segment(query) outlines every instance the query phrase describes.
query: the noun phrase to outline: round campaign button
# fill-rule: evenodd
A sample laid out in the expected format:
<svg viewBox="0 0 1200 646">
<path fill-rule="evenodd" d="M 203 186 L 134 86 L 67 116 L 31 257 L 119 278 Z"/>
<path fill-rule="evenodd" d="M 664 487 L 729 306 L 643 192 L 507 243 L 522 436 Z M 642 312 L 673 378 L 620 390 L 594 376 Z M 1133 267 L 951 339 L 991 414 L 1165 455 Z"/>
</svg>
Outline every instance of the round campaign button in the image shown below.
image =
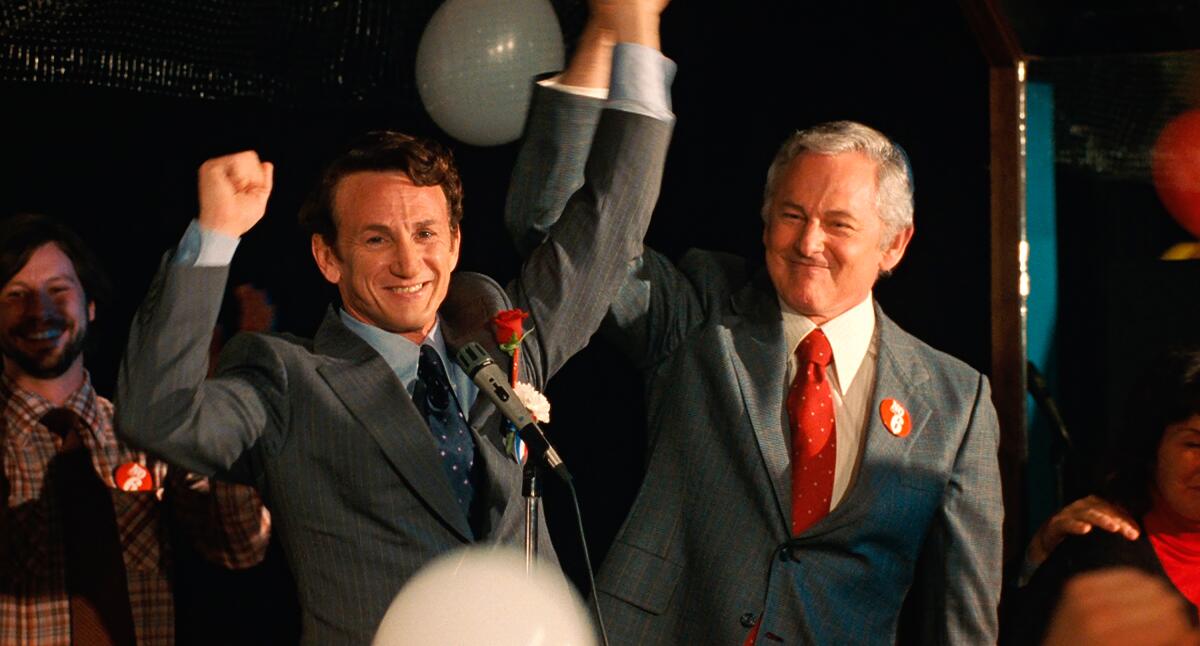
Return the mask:
<svg viewBox="0 0 1200 646">
<path fill-rule="evenodd" d="M 899 402 L 896 399 L 888 398 L 881 401 L 880 412 L 881 418 L 884 425 L 892 434 L 898 437 L 906 437 L 911 431 L 912 423 L 909 411 Z"/>
<path fill-rule="evenodd" d="M 118 488 L 126 492 L 139 492 L 152 491 L 154 487 L 153 476 L 147 468 L 135 462 L 129 462 L 117 467 L 115 474 L 115 481 Z"/>
</svg>

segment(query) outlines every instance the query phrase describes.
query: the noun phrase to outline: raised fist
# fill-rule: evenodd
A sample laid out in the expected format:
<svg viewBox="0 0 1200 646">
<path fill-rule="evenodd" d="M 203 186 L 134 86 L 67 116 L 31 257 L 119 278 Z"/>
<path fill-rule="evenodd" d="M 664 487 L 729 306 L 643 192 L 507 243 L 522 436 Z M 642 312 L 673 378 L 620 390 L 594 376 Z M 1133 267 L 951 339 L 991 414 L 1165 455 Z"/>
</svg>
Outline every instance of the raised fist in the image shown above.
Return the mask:
<svg viewBox="0 0 1200 646">
<path fill-rule="evenodd" d="M 273 183 L 273 165 L 269 162 L 262 162 L 255 151 L 245 151 L 211 159 L 202 164 L 198 172 L 198 186 L 200 209 L 199 222 L 202 227 L 229 235 L 239 237 L 254 226 L 263 216 Z"/>
</svg>

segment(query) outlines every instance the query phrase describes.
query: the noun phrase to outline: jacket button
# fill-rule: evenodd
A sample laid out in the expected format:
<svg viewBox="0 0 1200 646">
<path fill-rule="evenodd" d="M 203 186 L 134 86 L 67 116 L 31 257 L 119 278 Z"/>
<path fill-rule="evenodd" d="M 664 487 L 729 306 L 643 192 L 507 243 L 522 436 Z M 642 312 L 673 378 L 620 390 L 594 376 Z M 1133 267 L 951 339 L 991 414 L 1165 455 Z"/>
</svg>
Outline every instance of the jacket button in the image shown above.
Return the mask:
<svg viewBox="0 0 1200 646">
<path fill-rule="evenodd" d="M 780 550 L 779 559 L 782 562 L 787 562 L 793 559 L 792 548 L 785 546 Z"/>
<path fill-rule="evenodd" d="M 739 621 L 742 626 L 746 628 L 752 628 L 755 624 L 755 617 L 754 613 L 747 612 L 740 617 Z"/>
</svg>

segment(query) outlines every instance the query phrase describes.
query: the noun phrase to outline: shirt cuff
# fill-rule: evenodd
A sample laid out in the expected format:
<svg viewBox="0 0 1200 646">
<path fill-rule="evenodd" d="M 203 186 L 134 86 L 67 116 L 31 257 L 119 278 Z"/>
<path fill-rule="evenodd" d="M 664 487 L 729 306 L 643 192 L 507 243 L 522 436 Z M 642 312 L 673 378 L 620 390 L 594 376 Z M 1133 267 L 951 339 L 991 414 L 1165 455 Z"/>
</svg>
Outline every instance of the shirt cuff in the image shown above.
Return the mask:
<svg viewBox="0 0 1200 646">
<path fill-rule="evenodd" d="M 600 88 L 570 85 L 564 84 L 559 81 L 562 75 L 558 74 L 552 77 L 540 80 L 537 83 L 541 86 L 571 94 L 597 99 L 604 100 L 608 98 L 609 92 L 608 88 Z"/>
<path fill-rule="evenodd" d="M 174 256 L 173 263 L 179 266 L 205 267 L 212 266 L 226 266 L 230 264 L 239 242 L 239 238 L 212 230 L 204 229 L 195 218 L 190 223 L 181 240 Z"/>
<path fill-rule="evenodd" d="M 656 49 L 635 43 L 618 43 L 613 51 L 612 76 L 607 105 L 608 108 L 641 114 L 658 120 L 669 121 L 674 119 L 669 92 L 676 70 L 676 64 Z"/>
</svg>

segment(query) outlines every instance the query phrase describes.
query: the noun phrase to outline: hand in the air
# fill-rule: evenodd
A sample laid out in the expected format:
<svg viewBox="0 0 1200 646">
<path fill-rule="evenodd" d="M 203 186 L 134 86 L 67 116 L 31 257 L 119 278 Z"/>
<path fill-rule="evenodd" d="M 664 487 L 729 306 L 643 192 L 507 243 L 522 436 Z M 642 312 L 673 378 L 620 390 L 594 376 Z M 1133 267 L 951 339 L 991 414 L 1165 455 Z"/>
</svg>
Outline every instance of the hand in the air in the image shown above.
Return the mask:
<svg viewBox="0 0 1200 646">
<path fill-rule="evenodd" d="M 199 222 L 203 228 L 239 237 L 254 226 L 264 215 L 273 183 L 273 165 L 269 162 L 262 162 L 255 151 L 245 151 L 211 159 L 203 163 L 198 172 L 198 186 L 200 207 Z"/>
</svg>

